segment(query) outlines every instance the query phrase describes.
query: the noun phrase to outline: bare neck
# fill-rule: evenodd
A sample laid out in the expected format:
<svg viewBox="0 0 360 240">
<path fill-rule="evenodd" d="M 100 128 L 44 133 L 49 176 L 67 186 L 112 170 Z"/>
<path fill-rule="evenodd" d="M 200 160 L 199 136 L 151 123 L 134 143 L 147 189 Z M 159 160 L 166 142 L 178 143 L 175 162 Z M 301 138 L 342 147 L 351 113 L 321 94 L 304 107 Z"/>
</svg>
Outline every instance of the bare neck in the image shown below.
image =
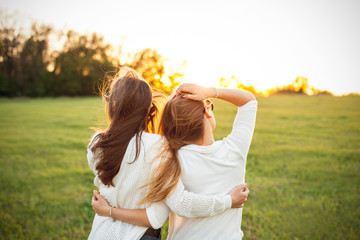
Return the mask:
<svg viewBox="0 0 360 240">
<path fill-rule="evenodd" d="M 204 128 L 204 133 L 203 137 L 195 141 L 194 144 L 199 145 L 205 146 L 213 144 L 215 142 L 212 131 L 211 126 L 207 124 Z"/>
</svg>

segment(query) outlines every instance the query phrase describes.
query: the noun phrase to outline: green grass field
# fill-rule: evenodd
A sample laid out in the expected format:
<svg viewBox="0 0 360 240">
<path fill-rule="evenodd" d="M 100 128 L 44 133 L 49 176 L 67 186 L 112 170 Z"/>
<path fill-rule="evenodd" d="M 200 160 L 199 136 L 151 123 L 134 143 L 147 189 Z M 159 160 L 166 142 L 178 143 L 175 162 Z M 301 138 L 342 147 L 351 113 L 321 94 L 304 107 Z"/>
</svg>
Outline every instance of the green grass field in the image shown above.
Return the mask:
<svg viewBox="0 0 360 240">
<path fill-rule="evenodd" d="M 256 127 L 248 159 L 246 180 L 251 191 L 243 213 L 243 229 L 246 239 L 360 239 L 360 97 L 335 97 L 277 96 L 268 98 L 258 98 L 259 106 Z M 1 239 L 86 239 L 89 233 L 94 214 L 90 204 L 93 188 L 93 174 L 87 166 L 86 153 L 86 146 L 93 131 L 88 128 L 105 122 L 102 103 L 99 98 L 58 98 L 56 99 L 18 99 L 14 100 L 0 99 L 0 233 Z M 217 127 L 214 134 L 216 139 L 221 139 L 230 132 L 236 108 L 219 100 L 215 104 L 215 113 L 217 120 Z"/>
</svg>

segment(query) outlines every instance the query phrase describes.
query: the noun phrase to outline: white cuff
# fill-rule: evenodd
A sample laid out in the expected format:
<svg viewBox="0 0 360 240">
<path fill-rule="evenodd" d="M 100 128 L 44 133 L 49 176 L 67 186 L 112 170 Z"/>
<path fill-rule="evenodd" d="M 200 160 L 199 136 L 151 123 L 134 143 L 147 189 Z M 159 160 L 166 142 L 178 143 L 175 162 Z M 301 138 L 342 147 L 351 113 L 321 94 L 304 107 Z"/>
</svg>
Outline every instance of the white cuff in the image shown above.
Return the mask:
<svg viewBox="0 0 360 240">
<path fill-rule="evenodd" d="M 228 193 L 225 197 L 225 210 L 230 209 L 232 205 L 232 200 L 230 195 Z"/>
<path fill-rule="evenodd" d="M 152 205 L 147 208 L 146 209 L 146 213 L 149 221 L 152 227 L 152 228 L 157 229 L 161 228 L 163 224 L 164 223 L 160 223 L 156 217 L 154 213 L 154 209 L 152 209 Z"/>
</svg>

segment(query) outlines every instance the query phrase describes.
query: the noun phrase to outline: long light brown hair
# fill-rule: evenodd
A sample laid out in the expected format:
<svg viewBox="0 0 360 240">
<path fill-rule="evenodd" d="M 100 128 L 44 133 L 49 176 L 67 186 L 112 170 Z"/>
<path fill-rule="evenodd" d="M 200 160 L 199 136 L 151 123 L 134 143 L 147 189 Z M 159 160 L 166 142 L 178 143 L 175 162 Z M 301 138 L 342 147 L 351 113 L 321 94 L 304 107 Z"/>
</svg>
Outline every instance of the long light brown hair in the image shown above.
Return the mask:
<svg viewBox="0 0 360 240">
<path fill-rule="evenodd" d="M 143 131 L 155 132 L 153 119 L 157 111 L 157 107 L 153 104 L 153 97 L 151 89 L 148 83 L 132 69 L 123 66 L 115 77 L 103 85 L 102 94 L 106 102 L 106 113 L 109 125 L 104 131 L 100 132 L 89 145 L 93 152 L 100 150 L 99 160 L 96 166 L 98 172 L 98 176 L 104 185 L 113 185 L 113 179 L 119 171 L 122 161 L 128 145 L 131 139 L 136 135 L 136 152 L 134 161 L 138 158 L 140 151 L 140 139 Z"/>
<path fill-rule="evenodd" d="M 196 101 L 184 98 L 181 96 L 175 96 L 169 100 L 165 106 L 160 123 L 160 132 L 166 138 L 166 143 L 164 148 L 158 157 L 161 159 L 160 165 L 153 174 L 151 180 L 143 187 L 147 187 L 147 192 L 145 198 L 139 203 L 153 202 L 157 202 L 167 198 L 175 188 L 181 176 L 181 167 L 178 155 L 178 150 L 183 146 L 193 143 L 204 135 L 204 105 L 202 101 Z"/>
</svg>

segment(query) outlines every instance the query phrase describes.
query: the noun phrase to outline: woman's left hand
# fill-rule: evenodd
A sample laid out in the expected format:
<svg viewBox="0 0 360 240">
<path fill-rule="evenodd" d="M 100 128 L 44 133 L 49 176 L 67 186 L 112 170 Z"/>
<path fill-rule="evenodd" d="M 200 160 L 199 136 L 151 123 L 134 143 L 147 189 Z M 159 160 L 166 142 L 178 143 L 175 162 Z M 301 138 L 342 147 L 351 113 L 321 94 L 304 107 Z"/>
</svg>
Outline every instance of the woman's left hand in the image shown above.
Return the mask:
<svg viewBox="0 0 360 240">
<path fill-rule="evenodd" d="M 106 200 L 99 194 L 101 193 L 94 190 L 93 193 L 92 202 L 91 204 L 93 209 L 97 214 L 101 216 L 105 216 L 109 217 L 110 215 L 110 206 Z"/>
<path fill-rule="evenodd" d="M 232 189 L 233 190 L 229 193 L 232 199 L 232 208 L 242 208 L 247 200 L 248 194 L 249 194 L 249 190 L 246 186 L 245 184 L 241 184 Z"/>
</svg>

